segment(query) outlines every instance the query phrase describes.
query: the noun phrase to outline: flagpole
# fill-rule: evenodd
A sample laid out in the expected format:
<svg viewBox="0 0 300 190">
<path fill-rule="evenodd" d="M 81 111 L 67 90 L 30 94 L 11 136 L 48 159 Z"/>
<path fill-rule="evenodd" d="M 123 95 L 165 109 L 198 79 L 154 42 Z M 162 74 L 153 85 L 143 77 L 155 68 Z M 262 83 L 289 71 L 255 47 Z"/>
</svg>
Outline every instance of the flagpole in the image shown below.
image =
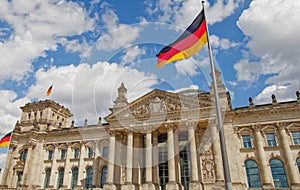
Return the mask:
<svg viewBox="0 0 300 190">
<path fill-rule="evenodd" d="M 206 28 L 207 38 L 209 53 L 211 70 L 212 74 L 213 86 L 215 98 L 216 112 L 218 124 L 220 141 L 221 151 L 222 155 L 223 169 L 225 181 L 226 190 L 232 190 L 232 186 L 230 173 L 228 160 L 226 144 L 225 140 L 223 124 L 221 112 L 220 108 L 219 97 L 217 86 L 215 70 L 215 67 L 213 61 L 213 57 L 209 39 L 209 34 L 208 27 L 206 22 Z M 203 11 L 204 9 L 204 14 L 205 22 L 206 20 L 207 21 L 206 16 L 204 4 L 204 1 L 202 1 Z"/>
</svg>

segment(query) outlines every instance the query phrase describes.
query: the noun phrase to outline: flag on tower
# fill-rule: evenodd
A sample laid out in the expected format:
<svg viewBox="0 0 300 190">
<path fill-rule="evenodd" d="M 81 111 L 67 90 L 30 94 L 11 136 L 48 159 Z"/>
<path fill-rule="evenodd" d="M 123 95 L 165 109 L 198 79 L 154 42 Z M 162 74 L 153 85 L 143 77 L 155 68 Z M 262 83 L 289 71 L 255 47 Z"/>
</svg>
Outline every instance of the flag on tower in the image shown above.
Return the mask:
<svg viewBox="0 0 300 190">
<path fill-rule="evenodd" d="M 46 93 L 48 97 L 50 94 L 51 94 L 53 85 L 51 85 L 48 89 Z"/>
<path fill-rule="evenodd" d="M 163 48 L 156 56 L 158 57 L 157 63 L 156 67 L 159 68 L 174 61 L 188 58 L 192 56 L 201 50 L 202 48 L 207 42 L 206 21 L 205 22 L 204 10 L 202 10 L 194 20 L 192 23 L 176 41 Z"/>
<path fill-rule="evenodd" d="M 10 142 L 11 134 L 13 132 L 11 132 L 7 134 L 0 140 L 0 148 L 8 146 Z"/>
</svg>

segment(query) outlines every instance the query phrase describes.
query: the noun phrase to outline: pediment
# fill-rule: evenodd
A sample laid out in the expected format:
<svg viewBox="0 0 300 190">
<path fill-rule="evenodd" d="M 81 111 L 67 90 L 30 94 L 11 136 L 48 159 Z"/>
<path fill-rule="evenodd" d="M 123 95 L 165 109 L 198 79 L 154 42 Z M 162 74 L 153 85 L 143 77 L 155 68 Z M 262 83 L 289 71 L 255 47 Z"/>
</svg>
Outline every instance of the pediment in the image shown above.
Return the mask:
<svg viewBox="0 0 300 190">
<path fill-rule="evenodd" d="M 117 118 L 128 118 L 132 117 L 137 118 L 141 117 L 145 119 L 149 119 L 149 117 L 154 116 L 173 114 L 180 113 L 181 110 L 195 109 L 200 108 L 207 107 L 211 107 L 210 94 L 201 92 L 201 94 L 181 93 L 175 93 L 159 90 L 156 89 L 135 100 L 127 105 L 127 106 L 117 111 L 112 110 L 113 112 L 108 116 L 104 119 L 108 122 Z"/>
</svg>

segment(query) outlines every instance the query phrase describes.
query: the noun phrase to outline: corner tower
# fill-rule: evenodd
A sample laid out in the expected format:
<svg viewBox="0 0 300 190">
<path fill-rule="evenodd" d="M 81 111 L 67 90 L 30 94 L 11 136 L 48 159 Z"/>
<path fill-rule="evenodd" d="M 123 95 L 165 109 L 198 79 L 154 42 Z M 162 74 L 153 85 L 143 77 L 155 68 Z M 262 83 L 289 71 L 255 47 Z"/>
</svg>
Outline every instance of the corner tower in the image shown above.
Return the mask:
<svg viewBox="0 0 300 190">
<path fill-rule="evenodd" d="M 27 103 L 25 106 L 21 107 L 22 110 L 22 114 L 20 122 L 17 122 L 15 130 L 17 130 L 21 132 L 29 131 L 33 129 L 36 130 L 40 131 L 51 130 L 61 128 L 67 128 L 70 122 L 70 118 L 72 115 L 69 109 L 65 108 L 65 107 L 60 105 L 52 100 L 44 100 L 39 102 Z"/>
</svg>

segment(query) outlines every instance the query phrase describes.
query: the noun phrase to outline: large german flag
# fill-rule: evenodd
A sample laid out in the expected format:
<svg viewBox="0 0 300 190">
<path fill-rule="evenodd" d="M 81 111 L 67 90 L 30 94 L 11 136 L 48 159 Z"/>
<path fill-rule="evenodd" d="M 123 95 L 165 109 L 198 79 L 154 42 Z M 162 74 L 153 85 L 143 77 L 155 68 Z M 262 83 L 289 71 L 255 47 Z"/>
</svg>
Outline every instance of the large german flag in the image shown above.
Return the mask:
<svg viewBox="0 0 300 190">
<path fill-rule="evenodd" d="M 11 136 L 11 132 L 7 134 L 0 140 L 0 148 L 5 147 L 9 145 Z"/>
<path fill-rule="evenodd" d="M 165 47 L 156 55 L 158 59 L 156 67 L 159 68 L 165 65 L 174 61 L 183 59 L 188 58 L 192 56 L 201 50 L 203 46 L 207 43 L 206 24 L 205 18 L 204 15 L 204 10 L 202 10 L 194 20 L 192 23 L 178 39 L 174 42 Z"/>
</svg>

